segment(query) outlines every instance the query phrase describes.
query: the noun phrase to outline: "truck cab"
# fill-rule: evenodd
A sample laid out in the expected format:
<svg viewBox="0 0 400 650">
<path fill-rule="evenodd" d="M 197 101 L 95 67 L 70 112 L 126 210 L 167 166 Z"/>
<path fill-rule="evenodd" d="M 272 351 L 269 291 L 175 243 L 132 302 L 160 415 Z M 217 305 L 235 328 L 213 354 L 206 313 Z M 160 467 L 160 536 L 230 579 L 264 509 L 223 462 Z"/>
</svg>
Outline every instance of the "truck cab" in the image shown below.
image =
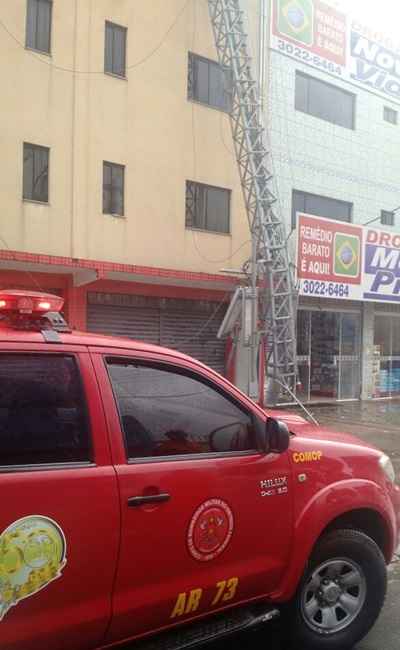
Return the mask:
<svg viewBox="0 0 400 650">
<path fill-rule="evenodd" d="M 153 647 L 185 648 L 269 621 L 284 611 L 302 648 L 343 649 L 354 645 L 371 628 L 382 606 L 386 588 L 386 568 L 399 541 L 399 493 L 391 463 L 385 454 L 357 439 L 312 425 L 294 414 L 264 410 L 212 369 L 178 352 L 135 341 L 71 332 L 61 315 L 62 299 L 48 293 L 0 291 L 0 521 L 0 631 L 3 650 L 35 650 L 43 645 L 53 650 L 100 650 L 128 641 Z"/>
</svg>

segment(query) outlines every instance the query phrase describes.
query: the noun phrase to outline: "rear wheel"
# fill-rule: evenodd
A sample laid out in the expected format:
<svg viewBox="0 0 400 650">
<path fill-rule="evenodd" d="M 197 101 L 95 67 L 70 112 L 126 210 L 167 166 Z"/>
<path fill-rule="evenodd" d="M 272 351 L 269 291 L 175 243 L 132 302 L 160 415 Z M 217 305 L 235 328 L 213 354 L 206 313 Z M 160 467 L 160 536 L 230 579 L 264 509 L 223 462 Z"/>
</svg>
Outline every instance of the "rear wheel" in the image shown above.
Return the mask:
<svg viewBox="0 0 400 650">
<path fill-rule="evenodd" d="M 382 608 L 386 592 L 387 573 L 384 557 L 375 542 L 362 532 L 354 530 L 337 530 L 323 537 L 314 551 L 297 592 L 292 610 L 293 622 L 293 633 L 297 646 L 309 650 L 347 650 L 365 636 L 376 620 Z"/>
</svg>

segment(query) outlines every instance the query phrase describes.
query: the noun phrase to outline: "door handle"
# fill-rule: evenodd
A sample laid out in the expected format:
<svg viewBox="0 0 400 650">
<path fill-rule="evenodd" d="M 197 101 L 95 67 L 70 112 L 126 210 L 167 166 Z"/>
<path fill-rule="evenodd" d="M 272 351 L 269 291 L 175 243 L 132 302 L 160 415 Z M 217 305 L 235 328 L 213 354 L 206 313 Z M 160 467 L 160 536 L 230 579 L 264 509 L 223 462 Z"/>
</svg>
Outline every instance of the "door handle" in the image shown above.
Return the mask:
<svg viewBox="0 0 400 650">
<path fill-rule="evenodd" d="M 170 495 L 167 493 L 160 493 L 158 494 L 142 496 L 137 496 L 128 498 L 128 507 L 139 507 L 151 503 L 160 503 L 168 501 L 170 499 Z"/>
</svg>

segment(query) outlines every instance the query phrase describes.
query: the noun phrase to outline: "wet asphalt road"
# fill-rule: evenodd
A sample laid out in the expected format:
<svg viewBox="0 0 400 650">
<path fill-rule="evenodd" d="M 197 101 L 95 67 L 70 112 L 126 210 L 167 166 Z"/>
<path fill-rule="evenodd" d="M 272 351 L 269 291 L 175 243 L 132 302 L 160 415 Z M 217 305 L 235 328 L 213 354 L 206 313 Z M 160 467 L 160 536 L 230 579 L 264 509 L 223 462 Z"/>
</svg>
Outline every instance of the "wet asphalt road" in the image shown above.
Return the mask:
<svg viewBox="0 0 400 650">
<path fill-rule="evenodd" d="M 400 558 L 396 558 L 389 568 L 389 587 L 385 605 L 377 622 L 367 637 L 356 646 L 353 650 L 400 650 L 400 623 L 399 619 L 400 601 Z M 288 646 L 283 639 L 284 627 L 284 618 L 282 620 L 265 626 L 256 632 L 239 635 L 224 642 L 216 643 L 208 645 L 209 650 L 304 650 L 297 645 Z"/>
</svg>

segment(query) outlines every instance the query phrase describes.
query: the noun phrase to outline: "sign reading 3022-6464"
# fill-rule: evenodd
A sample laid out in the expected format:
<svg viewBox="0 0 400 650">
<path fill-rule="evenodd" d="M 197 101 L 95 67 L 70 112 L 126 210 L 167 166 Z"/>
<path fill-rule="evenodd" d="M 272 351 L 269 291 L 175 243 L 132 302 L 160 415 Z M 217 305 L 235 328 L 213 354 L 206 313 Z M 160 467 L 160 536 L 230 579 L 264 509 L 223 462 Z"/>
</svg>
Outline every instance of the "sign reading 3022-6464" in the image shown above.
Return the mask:
<svg viewBox="0 0 400 650">
<path fill-rule="evenodd" d="M 337 298 L 355 300 L 362 300 L 362 289 L 361 285 L 363 240 L 362 228 L 349 224 L 303 214 L 298 214 L 297 263 L 297 273 L 300 295 L 328 298 Z"/>
<path fill-rule="evenodd" d="M 297 248 L 296 264 L 298 288 L 300 295 L 313 297 L 400 303 L 400 233 L 391 232 L 298 213 Z"/>
<path fill-rule="evenodd" d="M 365 25 L 362 14 L 357 18 L 335 8 L 321 0 L 272 0 L 270 46 L 272 50 L 296 60 L 300 64 L 310 66 L 322 72 L 399 103 L 400 99 L 400 39 L 382 33 L 373 25 Z"/>
</svg>

